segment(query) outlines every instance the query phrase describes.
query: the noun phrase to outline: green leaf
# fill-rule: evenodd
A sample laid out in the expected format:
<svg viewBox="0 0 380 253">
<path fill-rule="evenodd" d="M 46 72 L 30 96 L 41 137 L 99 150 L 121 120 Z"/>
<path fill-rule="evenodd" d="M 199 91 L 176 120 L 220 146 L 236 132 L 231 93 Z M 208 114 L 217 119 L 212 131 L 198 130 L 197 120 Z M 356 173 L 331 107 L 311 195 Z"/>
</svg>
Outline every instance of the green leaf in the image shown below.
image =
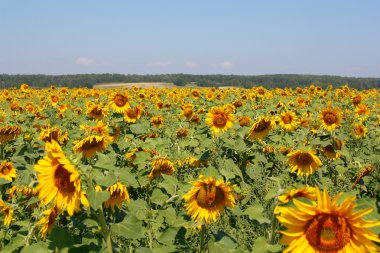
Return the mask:
<svg viewBox="0 0 380 253">
<path fill-rule="evenodd" d="M 127 218 L 127 219 L 120 223 L 112 224 L 111 227 L 111 231 L 121 237 L 129 239 L 140 239 L 145 237 L 143 229 L 143 225 L 142 222 L 132 215 Z"/>
<path fill-rule="evenodd" d="M 263 216 L 264 210 L 264 209 L 260 204 L 256 204 L 256 205 L 248 207 L 243 213 L 246 215 L 248 215 L 250 219 L 258 221 L 261 224 L 266 223 L 270 223 L 270 220 L 267 218 Z"/>
<path fill-rule="evenodd" d="M 17 252 L 16 248 L 17 249 L 20 248 L 20 247 L 25 245 L 25 237 L 24 237 L 20 235 L 15 236 L 17 237 L 12 238 L 8 244 L 0 251 L 3 253 L 8 253 Z"/>
<path fill-rule="evenodd" d="M 258 238 L 257 238 L 252 248 L 252 252 L 258 253 L 273 252 L 280 252 L 282 248 L 280 245 L 269 245 L 264 237 L 260 237 Z"/>
<path fill-rule="evenodd" d="M 52 231 L 48 238 L 50 242 L 49 244 L 49 248 L 52 249 L 59 248 L 57 249 L 69 248 L 73 246 L 74 245 L 74 241 L 72 237 L 70 232 L 67 230 L 58 226 L 54 226 Z"/>
<path fill-rule="evenodd" d="M 164 180 L 163 181 L 159 183 L 159 186 L 165 189 L 168 194 L 173 195 L 175 191 L 176 187 L 178 184 L 178 180 L 174 177 L 169 175 L 163 174 L 161 175 Z"/>
<path fill-rule="evenodd" d="M 276 197 L 278 193 L 278 189 L 277 188 L 273 188 L 269 190 L 266 195 L 264 199 L 267 200 L 268 200 L 272 199 Z"/>
<path fill-rule="evenodd" d="M 169 228 L 162 232 L 161 235 L 158 236 L 157 240 L 161 243 L 168 245 L 169 244 L 173 244 L 174 242 L 174 240 L 177 234 L 179 229 L 169 227 Z"/>
<path fill-rule="evenodd" d="M 154 188 L 151 198 L 152 203 L 159 205 L 162 205 L 168 198 L 169 197 L 160 190 L 161 189 L 156 188 L 155 190 Z"/>
<path fill-rule="evenodd" d="M 214 242 L 213 244 L 212 240 L 209 244 L 209 252 L 212 253 L 229 253 L 233 251 L 236 247 L 237 246 L 235 242 L 231 241 L 233 240 L 227 236 L 224 236 L 222 239 L 217 242 Z"/>
<path fill-rule="evenodd" d="M 11 183 L 11 182 L 2 178 L 0 178 L 0 185 L 8 184 Z"/>
<path fill-rule="evenodd" d="M 47 244 L 42 242 L 38 242 L 38 243 L 28 246 L 26 246 L 22 249 L 20 253 L 48 253 L 52 252 L 52 251 L 48 249 L 48 245 Z"/>
<path fill-rule="evenodd" d="M 110 196 L 109 192 L 105 191 L 98 192 L 93 189 L 89 188 L 87 192 L 88 196 L 88 200 L 89 200 L 91 208 L 95 210 L 98 210 L 104 202 L 108 200 L 110 197 Z"/>
</svg>

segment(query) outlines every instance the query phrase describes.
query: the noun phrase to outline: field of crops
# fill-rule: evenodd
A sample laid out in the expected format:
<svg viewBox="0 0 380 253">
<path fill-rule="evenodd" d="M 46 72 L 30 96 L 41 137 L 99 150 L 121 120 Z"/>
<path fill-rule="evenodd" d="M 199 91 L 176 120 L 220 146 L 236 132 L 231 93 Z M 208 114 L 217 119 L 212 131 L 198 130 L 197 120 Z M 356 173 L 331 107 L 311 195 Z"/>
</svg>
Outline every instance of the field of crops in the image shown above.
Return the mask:
<svg viewBox="0 0 380 253">
<path fill-rule="evenodd" d="M 52 87 L 48 89 L 34 89 L 23 83 L 19 89 L 0 90 L 0 252 L 158 252 L 229 252 L 233 253 L 254 252 L 379 252 L 380 215 L 380 91 L 375 89 L 359 91 L 346 86 L 337 89 L 314 86 L 294 89 L 267 89 L 260 87 L 250 89 L 174 88 L 72 89 Z"/>
</svg>

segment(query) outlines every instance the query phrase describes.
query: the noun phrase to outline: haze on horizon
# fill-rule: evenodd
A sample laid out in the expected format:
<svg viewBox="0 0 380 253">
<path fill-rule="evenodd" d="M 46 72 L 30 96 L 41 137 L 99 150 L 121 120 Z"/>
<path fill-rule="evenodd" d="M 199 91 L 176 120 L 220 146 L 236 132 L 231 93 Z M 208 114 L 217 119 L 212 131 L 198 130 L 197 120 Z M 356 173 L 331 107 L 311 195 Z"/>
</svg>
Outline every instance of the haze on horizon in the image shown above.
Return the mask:
<svg viewBox="0 0 380 253">
<path fill-rule="evenodd" d="M 0 74 L 68 74 L 91 73 L 148 74 L 178 73 L 201 74 L 235 74 L 250 75 L 273 74 L 305 74 L 334 75 L 360 77 L 380 77 L 380 1 L 373 0 L 359 1 L 350 0 L 292 1 L 229 1 L 225 0 L 161 1 L 84 0 L 80 1 L 69 0 L 63 1 L 33 0 L 35 1 L 0 1 L 1 18 L 0 29 L 2 35 L 0 41 Z"/>
</svg>

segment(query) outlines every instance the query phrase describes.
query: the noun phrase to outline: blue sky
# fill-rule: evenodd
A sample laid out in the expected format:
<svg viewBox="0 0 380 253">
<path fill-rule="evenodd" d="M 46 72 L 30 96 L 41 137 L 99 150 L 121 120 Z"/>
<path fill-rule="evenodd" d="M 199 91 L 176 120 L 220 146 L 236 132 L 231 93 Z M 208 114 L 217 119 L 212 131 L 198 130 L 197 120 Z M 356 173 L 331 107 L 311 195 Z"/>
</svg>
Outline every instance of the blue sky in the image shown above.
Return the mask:
<svg viewBox="0 0 380 253">
<path fill-rule="evenodd" d="M 380 1 L 322 0 L 318 1 L 304 0 L 253 1 L 245 0 L 182 0 L 120 1 L 112 0 L 67 0 L 63 1 L 41 0 L 0 0 L 0 73 L 17 74 L 64 74 L 89 73 L 157 74 L 166 73 L 219 74 L 241 74 L 248 75 L 271 74 L 321 74 L 366 77 L 380 77 Z"/>
</svg>

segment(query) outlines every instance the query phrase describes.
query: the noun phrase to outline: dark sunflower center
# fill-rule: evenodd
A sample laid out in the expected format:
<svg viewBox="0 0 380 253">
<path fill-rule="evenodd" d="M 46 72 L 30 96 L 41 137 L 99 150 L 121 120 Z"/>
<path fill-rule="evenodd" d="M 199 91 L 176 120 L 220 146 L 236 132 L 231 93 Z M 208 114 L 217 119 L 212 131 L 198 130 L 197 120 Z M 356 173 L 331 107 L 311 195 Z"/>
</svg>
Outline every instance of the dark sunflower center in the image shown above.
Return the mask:
<svg viewBox="0 0 380 253">
<path fill-rule="evenodd" d="M 282 122 L 285 124 L 291 124 L 292 120 L 292 116 L 288 114 L 287 114 L 283 116 L 282 117 Z"/>
<path fill-rule="evenodd" d="M 364 129 L 360 126 L 359 125 L 356 129 L 356 133 L 359 134 L 363 134 L 364 133 Z"/>
<path fill-rule="evenodd" d="M 137 110 L 129 109 L 128 108 L 127 114 L 129 118 L 136 118 L 138 113 Z"/>
<path fill-rule="evenodd" d="M 54 96 L 51 98 L 52 102 L 56 103 L 54 102 L 58 102 L 59 98 L 57 96 Z"/>
<path fill-rule="evenodd" d="M 192 92 L 193 97 L 198 97 L 201 95 L 197 92 L 196 91 Z"/>
<path fill-rule="evenodd" d="M 101 143 L 103 141 L 98 142 L 95 138 L 92 139 L 87 141 L 83 143 L 83 146 L 82 144 L 81 149 L 86 150 L 90 150 L 90 149 L 98 147 Z"/>
<path fill-rule="evenodd" d="M 222 115 L 217 115 L 213 120 L 213 121 L 214 126 L 220 127 L 224 127 L 226 125 L 227 121 Z"/>
<path fill-rule="evenodd" d="M 60 164 L 57 168 L 54 174 L 54 181 L 55 185 L 59 190 L 61 192 L 67 193 L 71 193 L 75 191 L 75 187 L 73 183 L 70 180 L 71 173 L 69 172 Z"/>
<path fill-rule="evenodd" d="M 207 207 L 215 207 L 221 203 L 224 199 L 224 194 L 222 190 L 214 185 L 203 185 L 198 192 L 196 196 L 197 204 L 202 207 L 206 208 Z"/>
<path fill-rule="evenodd" d="M 329 144 L 331 145 L 329 145 L 325 147 L 324 148 L 325 151 L 330 152 L 335 152 L 333 145 Z"/>
<path fill-rule="evenodd" d="M 124 96 L 120 94 L 116 94 L 118 95 L 115 95 L 114 99 L 113 99 L 115 103 L 118 107 L 122 107 L 125 106 L 128 101 L 128 99 Z"/>
<path fill-rule="evenodd" d="M 300 165 L 307 166 L 311 164 L 312 164 L 313 160 L 313 158 L 310 154 L 306 153 L 301 153 L 297 158 L 297 160 Z"/>
<path fill-rule="evenodd" d="M 3 175 L 7 175 L 11 170 L 11 168 L 8 168 L 10 167 L 6 165 L 2 167 L 1 170 L 0 170 Z"/>
<path fill-rule="evenodd" d="M 94 108 L 91 112 L 91 114 L 99 116 L 102 115 L 102 110 L 98 108 Z"/>
<path fill-rule="evenodd" d="M 337 117 L 335 113 L 331 112 L 327 112 L 323 115 L 323 119 L 326 124 L 331 125 L 337 122 Z"/>
<path fill-rule="evenodd" d="M 256 132 L 260 132 L 267 129 L 269 127 L 270 123 L 271 122 L 264 120 L 262 120 L 255 126 L 254 131 Z"/>
<path fill-rule="evenodd" d="M 328 214 L 320 214 L 312 219 L 306 226 L 305 232 L 306 238 L 311 246 L 320 251 L 327 252 L 337 252 L 345 246 L 350 241 L 352 234 L 351 229 L 346 219 L 340 216 Z"/>
<path fill-rule="evenodd" d="M 185 109 L 184 112 L 184 116 L 188 117 L 192 115 L 193 114 L 193 110 L 191 109 Z"/>
</svg>

